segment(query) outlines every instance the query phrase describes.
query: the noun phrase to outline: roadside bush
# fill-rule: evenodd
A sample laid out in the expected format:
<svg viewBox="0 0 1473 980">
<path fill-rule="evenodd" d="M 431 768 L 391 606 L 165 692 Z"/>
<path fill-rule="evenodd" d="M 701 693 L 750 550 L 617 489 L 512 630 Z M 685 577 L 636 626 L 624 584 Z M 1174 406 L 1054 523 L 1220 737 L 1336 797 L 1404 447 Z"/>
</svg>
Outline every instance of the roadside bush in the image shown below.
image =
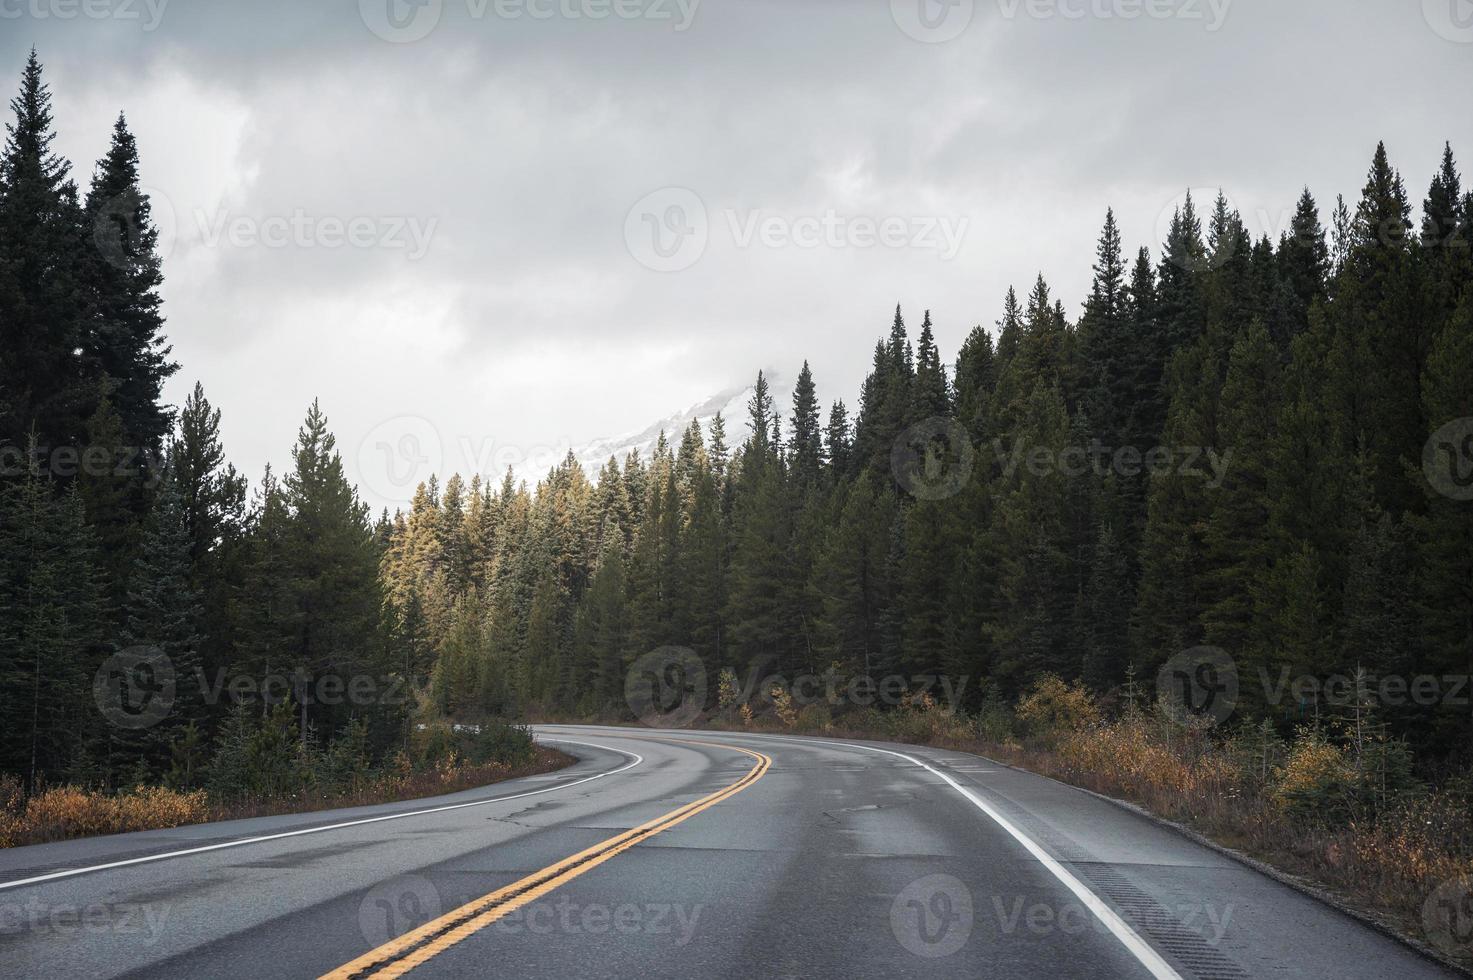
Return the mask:
<svg viewBox="0 0 1473 980">
<path fill-rule="evenodd" d="M 843 713 L 839 720 L 841 727 L 847 730 L 865 733 L 885 733 L 889 731 L 887 716 L 882 712 L 872 706 L 866 706 Z"/>
<path fill-rule="evenodd" d="M 42 833 L 53 832 L 59 837 L 105 833 L 109 827 L 110 804 L 103 796 L 88 793 L 78 787 L 65 786 L 45 790 L 31 797 L 26 806 L 24 821 L 29 828 L 45 828 Z"/>
<path fill-rule="evenodd" d="M 774 684 L 768 692 L 775 713 L 782 724 L 788 728 L 794 728 L 798 718 L 798 710 L 794 703 L 791 693 L 781 685 Z"/>
<path fill-rule="evenodd" d="M 806 731 L 828 731 L 832 726 L 832 715 L 828 706 L 820 701 L 803 706 L 798 713 L 796 719 L 796 727 Z"/>
<path fill-rule="evenodd" d="M 116 832 L 121 832 L 179 826 L 204 820 L 208 811 L 208 795 L 203 790 L 180 792 L 163 787 L 139 787 L 114 799 L 116 819 Z"/>
<path fill-rule="evenodd" d="M 974 724 L 978 737 L 985 742 L 1004 745 L 1013 741 L 1016 722 L 1013 710 L 1005 703 L 995 690 L 989 690 L 985 696 Z"/>
<path fill-rule="evenodd" d="M 1015 716 L 1031 734 L 1047 739 L 1069 732 L 1079 731 L 1097 723 L 1100 718 L 1100 712 L 1090 692 L 1078 680 L 1071 686 L 1055 675 L 1049 674 L 1040 678 L 1019 703 Z"/>
<path fill-rule="evenodd" d="M 113 797 L 71 786 L 46 789 L 27 800 L 24 812 L 18 819 L 12 818 L 8 834 L 16 841 L 23 839 L 42 841 L 84 836 L 173 827 L 206 819 L 207 795 L 202 791 L 181 793 L 162 787 L 140 787 L 122 795 Z"/>
<path fill-rule="evenodd" d="M 449 726 L 442 723 L 429 725 L 416 739 L 418 760 L 424 765 L 433 765 L 454 753 L 456 740 Z"/>
<path fill-rule="evenodd" d="M 1344 750 L 1328 741 L 1321 730 L 1308 728 L 1300 730 L 1290 750 L 1284 766 L 1276 770 L 1271 797 L 1275 804 L 1288 815 L 1301 819 L 1335 820 L 1348 817 L 1358 791 L 1356 774 Z"/>
<path fill-rule="evenodd" d="M 718 688 L 717 705 L 720 710 L 727 711 L 734 707 L 738 704 L 740 693 L 737 677 L 734 669 L 728 666 L 721 668 L 718 678 Z"/>
<path fill-rule="evenodd" d="M 1301 821 L 1313 821 L 1337 826 L 1356 819 L 1363 824 L 1386 812 L 1405 808 L 1406 802 L 1423 794 L 1424 789 L 1413 774 L 1411 754 L 1404 742 L 1378 734 L 1373 737 L 1352 738 L 1344 745 L 1335 743 L 1319 728 L 1300 729 L 1283 765 L 1275 770 L 1271 799 L 1287 815 Z"/>
<path fill-rule="evenodd" d="M 525 764 L 533 758 L 535 745 L 531 729 L 525 726 L 498 722 L 490 722 L 481 725 L 480 733 L 473 735 L 467 756 L 473 764 L 494 764 L 512 766 Z"/>
<path fill-rule="evenodd" d="M 1111 788 L 1130 788 L 1156 796 L 1170 794 L 1184 796 L 1229 795 L 1240 780 L 1240 773 L 1228 757 L 1220 753 L 1197 751 L 1181 739 L 1174 743 L 1167 738 L 1158 719 L 1136 713 L 1131 718 L 1076 731 L 1067 732 L 1057 737 L 1057 750 L 1060 760 L 1076 771 L 1094 775 Z"/>
<path fill-rule="evenodd" d="M 8 813 L 0 813 L 0 849 L 19 846 L 24 825 L 20 818 Z"/>
</svg>

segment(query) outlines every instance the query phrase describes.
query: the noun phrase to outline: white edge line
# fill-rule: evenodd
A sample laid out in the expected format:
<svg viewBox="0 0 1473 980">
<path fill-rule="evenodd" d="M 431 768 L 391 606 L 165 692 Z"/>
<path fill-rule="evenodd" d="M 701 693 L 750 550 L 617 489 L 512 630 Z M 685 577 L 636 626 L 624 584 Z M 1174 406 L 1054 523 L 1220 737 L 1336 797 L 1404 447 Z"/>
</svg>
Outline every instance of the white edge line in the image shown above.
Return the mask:
<svg viewBox="0 0 1473 980">
<path fill-rule="evenodd" d="M 631 751 L 597 744 L 563 739 L 546 738 L 542 740 L 599 748 L 629 757 L 634 760 L 619 768 L 595 774 L 572 782 L 518 794 L 355 820 L 334 824 L 229 841 L 198 847 L 77 868 L 67 869 L 10 882 L 0 882 L 1 891 L 89 873 L 299 836 L 320 833 L 352 827 L 509 801 L 569 788 L 626 771 L 642 763 L 645 758 Z"/>
<path fill-rule="evenodd" d="M 1157 980 L 1182 980 L 1181 976 L 1112 909 L 1092 891 L 1029 837 L 973 792 L 942 772 L 914 757 L 901 753 L 867 746 L 853 745 L 854 747 L 896 756 L 915 764 L 937 776 L 971 802 L 1014 838 L 1073 893 Z"/>
<path fill-rule="evenodd" d="M 819 747 L 826 745 L 844 747 L 885 754 L 903 759 L 937 776 L 973 804 L 1016 840 L 1077 897 L 1147 970 L 1157 980 L 1183 980 L 1180 974 L 1146 942 L 1108 905 L 1034 841 L 978 796 L 946 774 L 910 755 L 866 745 L 830 740 L 803 739 L 754 733 L 733 733 L 745 737 L 778 740 Z M 691 734 L 706 734 L 694 730 Z"/>
</svg>

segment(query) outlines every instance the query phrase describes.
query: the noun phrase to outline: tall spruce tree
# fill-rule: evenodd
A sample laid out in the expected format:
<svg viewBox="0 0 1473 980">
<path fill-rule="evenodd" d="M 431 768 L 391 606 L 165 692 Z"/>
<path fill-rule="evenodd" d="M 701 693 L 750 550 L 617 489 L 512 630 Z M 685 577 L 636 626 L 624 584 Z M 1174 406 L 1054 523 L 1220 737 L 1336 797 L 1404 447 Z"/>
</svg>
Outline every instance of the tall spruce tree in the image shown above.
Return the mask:
<svg viewBox="0 0 1473 980">
<path fill-rule="evenodd" d="M 319 404 L 314 400 L 300 429 L 293 452 L 294 467 L 282 483 L 282 499 L 289 517 L 285 529 L 285 576 L 289 594 L 284 665 L 313 681 L 329 675 L 346 683 L 356 676 L 374 676 L 379 603 L 378 563 L 368 511 L 345 476 L 340 455 Z M 335 731 L 346 722 L 346 705 L 309 705 L 305 699 L 301 705 L 301 734 L 305 737 L 309 717 L 322 729 Z"/>
<path fill-rule="evenodd" d="M 82 216 L 68 162 L 52 150 L 55 138 L 50 91 L 44 81 L 42 66 L 33 48 L 23 72 L 20 92 L 9 104 L 14 115 L 0 159 L 0 324 L 4 324 L 6 342 L 0 348 L 0 444 L 20 448 L 34 435 L 42 453 L 81 443 L 99 391 L 91 360 L 79 354 L 89 346 L 91 311 L 84 286 Z"/>
<path fill-rule="evenodd" d="M 162 301 L 158 291 L 163 281 L 158 231 L 153 222 L 150 203 L 139 182 L 139 157 L 135 140 L 121 113 L 114 125 L 109 150 L 96 167 L 86 201 L 84 218 L 94 244 L 86 270 L 93 309 L 93 323 L 85 353 L 96 361 L 96 369 L 108 382 L 110 397 L 120 416 L 127 447 L 136 447 L 142 460 L 156 459 L 172 426 L 172 413 L 160 403 L 164 382 L 178 370 L 163 334 Z"/>
</svg>

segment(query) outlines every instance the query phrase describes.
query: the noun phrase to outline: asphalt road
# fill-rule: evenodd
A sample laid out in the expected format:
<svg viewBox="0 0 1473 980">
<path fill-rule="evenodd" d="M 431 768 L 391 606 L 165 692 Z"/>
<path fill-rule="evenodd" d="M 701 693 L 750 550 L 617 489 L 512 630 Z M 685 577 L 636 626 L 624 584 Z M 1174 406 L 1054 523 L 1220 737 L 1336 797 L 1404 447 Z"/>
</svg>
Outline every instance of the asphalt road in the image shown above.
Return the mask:
<svg viewBox="0 0 1473 980">
<path fill-rule="evenodd" d="M 965 754 L 906 746 L 736 734 L 542 726 L 538 736 L 580 758 L 571 768 L 434 800 L 153 831 L 0 851 L 0 976 L 296 977 L 343 976 L 733 978 L 981 977 L 1412 978 L 1453 976 L 1413 952 L 1310 898 L 1090 795 Z"/>
</svg>

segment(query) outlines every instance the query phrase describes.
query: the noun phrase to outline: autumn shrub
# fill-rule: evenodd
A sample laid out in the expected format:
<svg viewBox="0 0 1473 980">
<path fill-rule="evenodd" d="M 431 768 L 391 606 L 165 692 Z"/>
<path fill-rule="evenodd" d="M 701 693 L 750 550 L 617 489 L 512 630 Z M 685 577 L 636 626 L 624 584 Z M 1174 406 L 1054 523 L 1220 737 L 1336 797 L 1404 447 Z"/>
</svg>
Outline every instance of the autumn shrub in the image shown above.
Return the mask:
<svg viewBox="0 0 1473 980">
<path fill-rule="evenodd" d="M 140 787 L 115 797 L 73 786 L 47 788 L 32 796 L 26 803 L 23 813 L 12 821 L 9 833 L 15 843 L 22 839 L 43 841 L 94 835 L 173 827 L 205 819 L 208 812 L 207 795 L 202 791 L 183 793 L 162 787 Z"/>
<path fill-rule="evenodd" d="M 767 695 L 773 706 L 774 713 L 785 727 L 792 728 L 797 724 L 798 716 L 798 709 L 795 704 L 791 692 L 779 684 L 773 684 Z"/>
<path fill-rule="evenodd" d="M 180 792 L 164 787 L 139 787 L 112 800 L 115 810 L 117 832 L 174 827 L 205 820 L 208 812 L 208 794 L 202 790 Z"/>
<path fill-rule="evenodd" d="M 1063 734 L 1082 730 L 1100 721 L 1100 712 L 1090 692 L 1078 680 L 1071 686 L 1055 675 L 1047 674 L 1036 681 L 1017 706 L 1016 717 L 1030 733 L 1048 740 Z"/>
<path fill-rule="evenodd" d="M 720 710 L 729 710 L 736 706 L 740 699 L 740 690 L 736 673 L 730 666 L 721 668 L 718 677 L 717 705 Z"/>
<path fill-rule="evenodd" d="M 107 797 L 71 785 L 44 789 L 29 799 L 23 816 L 26 832 L 36 832 L 44 840 L 107 833 L 113 828 L 113 804 Z"/>
<path fill-rule="evenodd" d="M 1348 829 L 1349 858 L 1366 873 L 1373 891 L 1385 902 L 1415 901 L 1444 882 L 1473 873 L 1473 819 L 1464 803 L 1442 793 L 1432 793 L 1409 800 L 1376 819 L 1352 822 Z"/>
</svg>

